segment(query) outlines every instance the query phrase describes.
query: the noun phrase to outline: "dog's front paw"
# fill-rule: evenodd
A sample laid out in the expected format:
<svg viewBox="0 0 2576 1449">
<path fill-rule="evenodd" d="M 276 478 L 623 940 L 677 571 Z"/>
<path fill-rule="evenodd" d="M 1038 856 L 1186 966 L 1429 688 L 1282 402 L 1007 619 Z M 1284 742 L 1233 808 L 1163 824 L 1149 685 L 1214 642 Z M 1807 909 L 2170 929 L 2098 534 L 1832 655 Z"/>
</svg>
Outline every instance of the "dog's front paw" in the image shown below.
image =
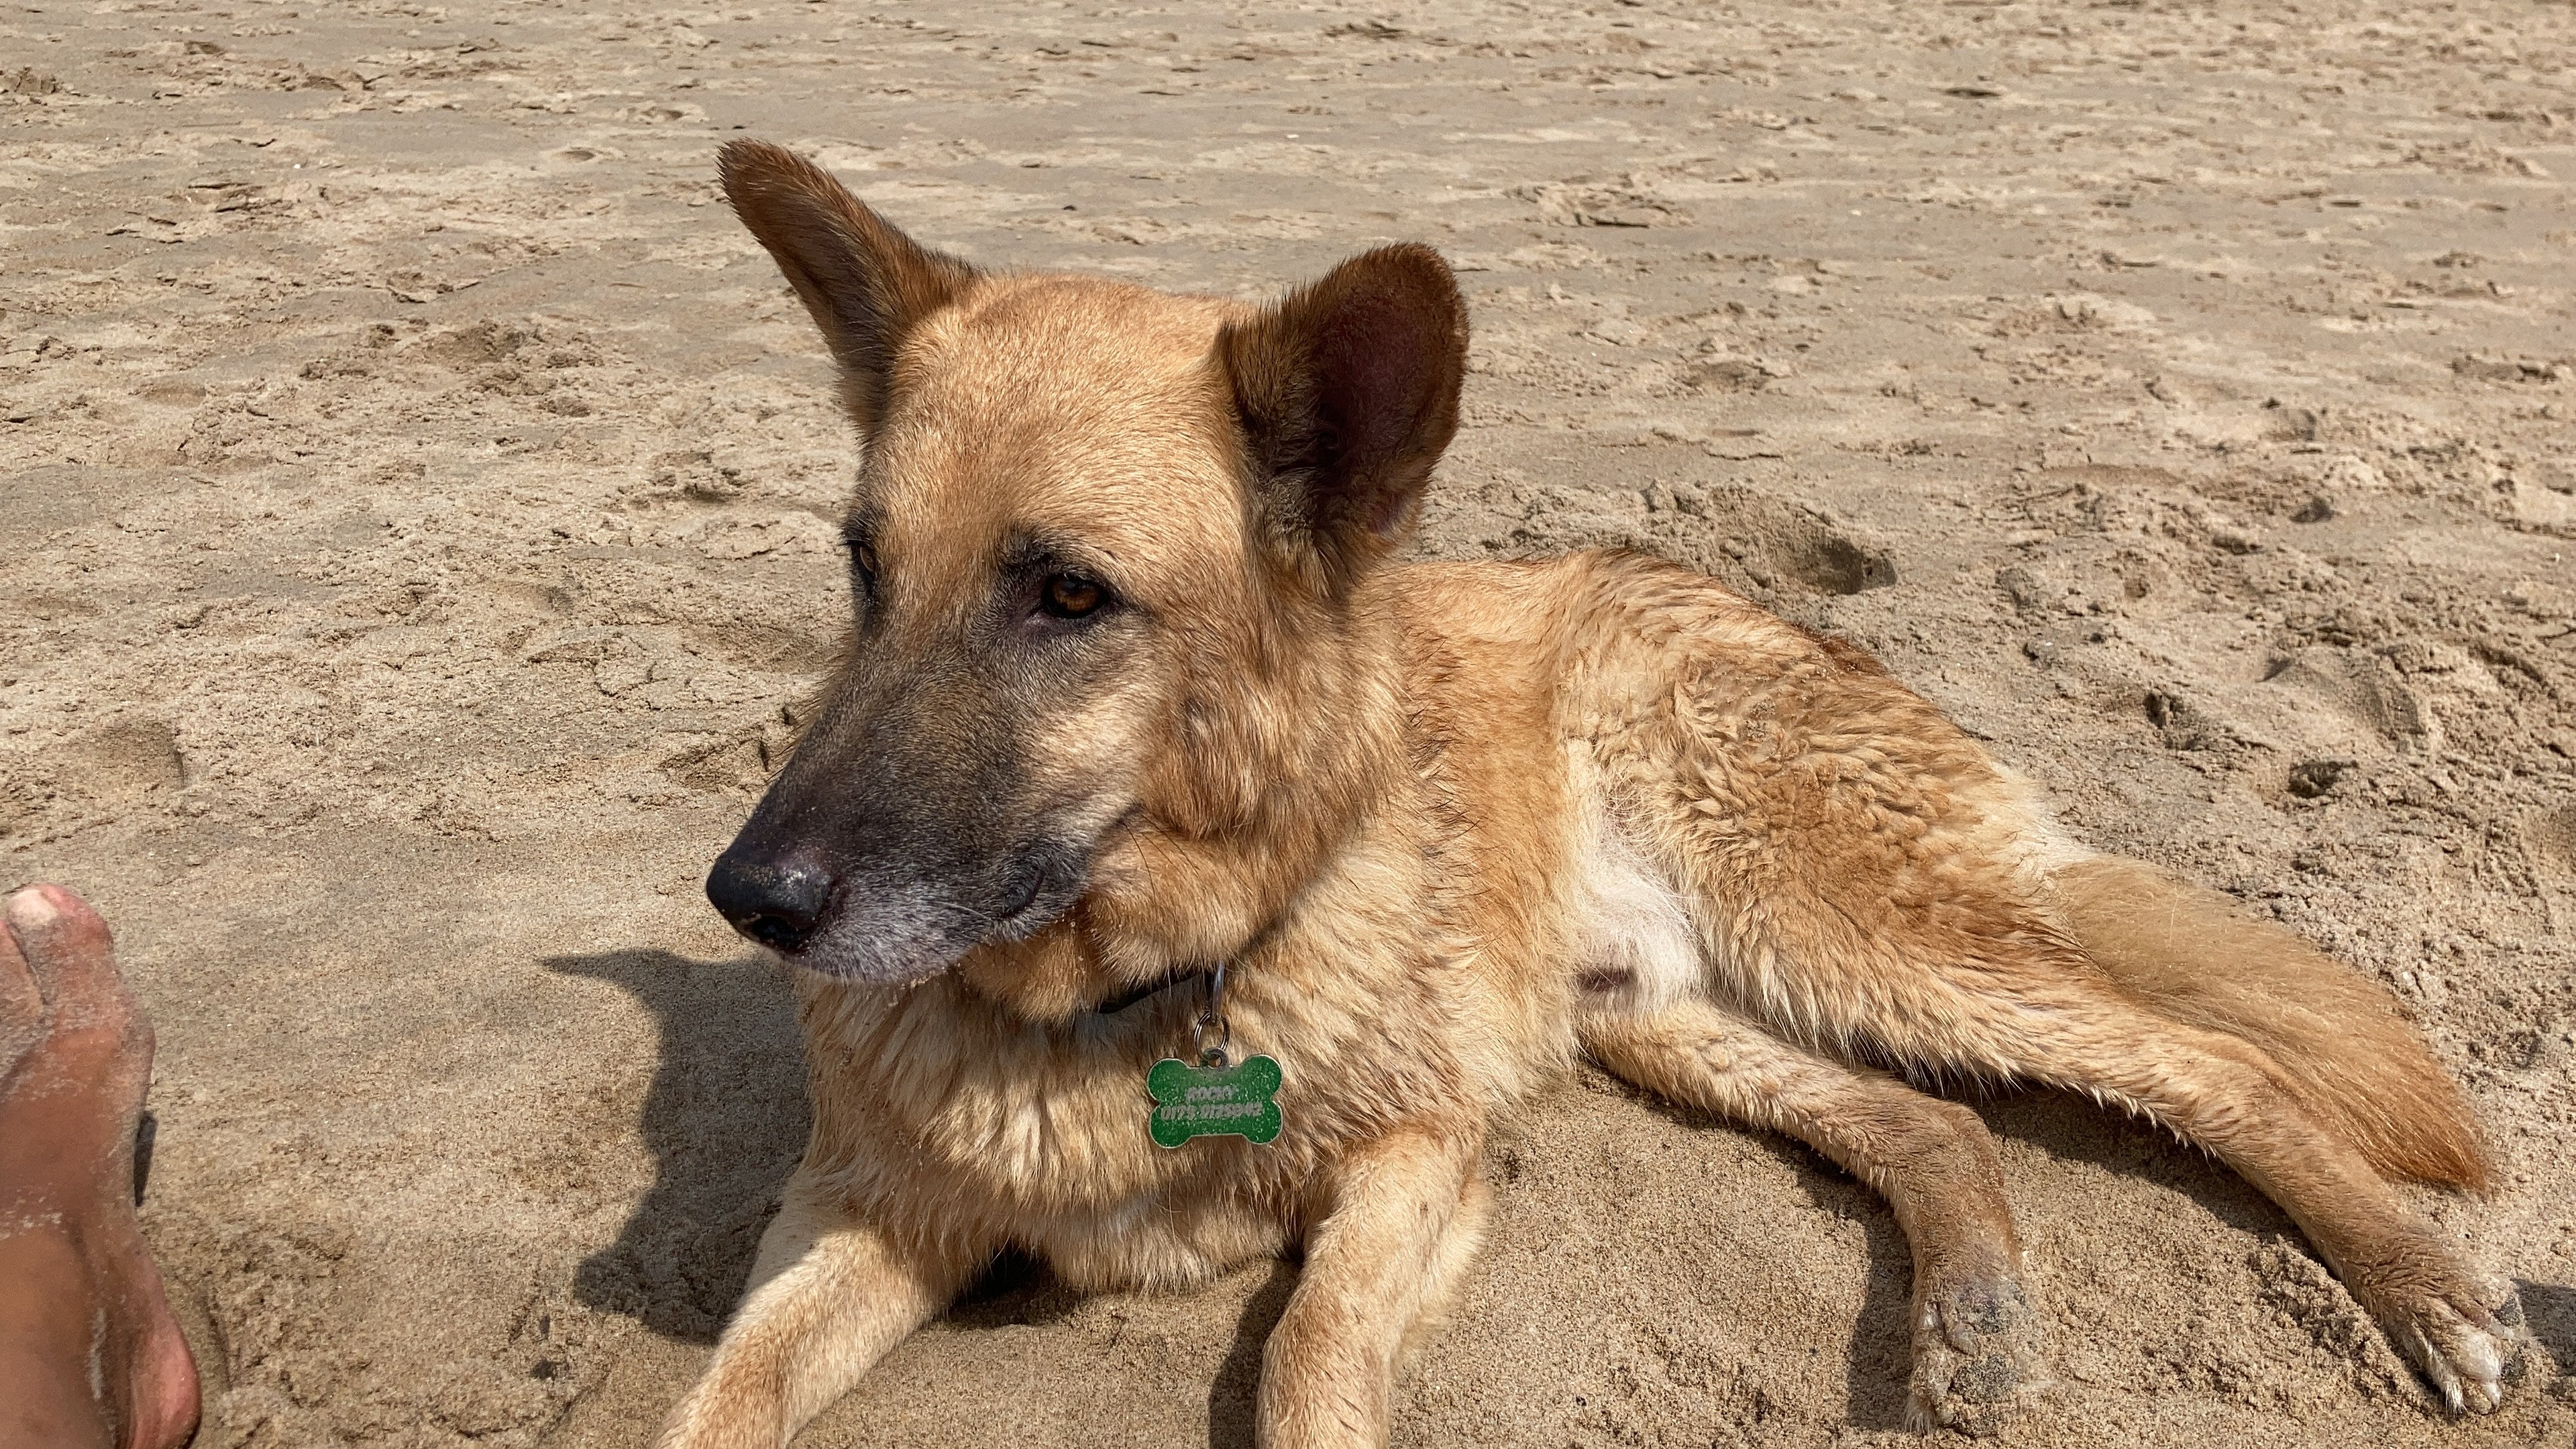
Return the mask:
<svg viewBox="0 0 2576 1449">
<path fill-rule="evenodd" d="M 1968 1276 L 1921 1292 L 1915 1309 L 1912 1381 L 1907 1411 L 1908 1425 L 1918 1433 L 1946 1427 L 1983 1437 L 1997 1432 L 2023 1402 L 2051 1383 L 2040 1352 L 2041 1323 L 2018 1279 L 2006 1271 Z"/>
<path fill-rule="evenodd" d="M 2445 1272 L 2431 1276 L 2412 1293 L 2383 1295 L 2377 1311 L 2395 1344 L 2421 1367 L 2452 1413 L 2489 1413 L 2501 1406 L 2505 1380 L 2517 1376 L 2526 1339 L 2522 1307 L 2511 1285 L 2500 1280 L 2481 1280 L 2445 1260 Z"/>
</svg>

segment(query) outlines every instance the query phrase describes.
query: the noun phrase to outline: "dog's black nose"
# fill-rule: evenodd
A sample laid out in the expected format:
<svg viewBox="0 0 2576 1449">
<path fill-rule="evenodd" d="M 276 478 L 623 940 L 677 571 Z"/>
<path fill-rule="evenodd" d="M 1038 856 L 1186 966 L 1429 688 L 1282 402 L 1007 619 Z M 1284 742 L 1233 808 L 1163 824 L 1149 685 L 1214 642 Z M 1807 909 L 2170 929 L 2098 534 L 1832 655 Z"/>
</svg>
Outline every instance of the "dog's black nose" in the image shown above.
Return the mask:
<svg viewBox="0 0 2576 1449">
<path fill-rule="evenodd" d="M 833 893 L 833 879 L 824 869 L 806 864 L 747 860 L 728 852 L 717 860 L 706 882 L 706 894 L 712 905 L 744 936 L 782 952 L 793 953 L 801 949 L 821 925 Z"/>
</svg>

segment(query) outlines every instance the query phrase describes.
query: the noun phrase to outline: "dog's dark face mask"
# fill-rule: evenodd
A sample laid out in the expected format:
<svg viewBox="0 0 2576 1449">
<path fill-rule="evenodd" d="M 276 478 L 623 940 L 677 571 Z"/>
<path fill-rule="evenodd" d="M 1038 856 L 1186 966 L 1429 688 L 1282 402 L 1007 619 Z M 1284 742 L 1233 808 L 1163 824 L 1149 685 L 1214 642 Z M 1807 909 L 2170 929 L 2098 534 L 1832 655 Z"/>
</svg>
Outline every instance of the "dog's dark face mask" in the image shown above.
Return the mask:
<svg viewBox="0 0 2576 1449">
<path fill-rule="evenodd" d="M 707 880 L 709 899 L 745 935 L 820 973 L 875 983 L 909 983 L 943 971 L 980 943 L 1023 939 L 1059 919 L 1083 895 L 1105 837 L 1136 809 L 1139 763 L 1174 711 L 1170 612 L 1177 597 L 1242 590 L 1242 540 L 1189 518 L 1240 518 L 1236 455 L 1212 416 L 1205 359 L 1220 304 L 1172 307 L 1140 289 L 982 278 L 903 239 L 826 178 L 781 153 L 727 154 L 727 183 L 739 209 L 813 310 L 842 365 L 845 401 L 865 440 L 865 462 L 845 528 L 852 607 L 842 655 L 788 763 Z"/>
<path fill-rule="evenodd" d="M 709 899 L 746 935 L 819 972 L 873 982 L 905 982 L 936 974 L 982 940 L 1022 938 L 1058 918 L 1082 893 L 1093 848 L 1121 811 L 1125 792 L 1118 771 L 1053 771 L 1030 737 L 1050 725 L 1023 692 L 1079 688 L 1086 661 L 1077 647 L 1037 661 L 1010 658 L 1010 645 L 977 629 L 911 649 L 862 618 L 846 665 L 789 762 L 708 878 Z"/>
<path fill-rule="evenodd" d="M 790 761 L 708 877 L 708 897 L 741 932 L 814 971 L 872 983 L 914 982 L 943 971 L 981 944 L 1036 935 L 1095 890 L 1147 875 L 1154 831 L 1200 835 L 1244 818 L 1260 785 L 1261 737 L 1316 727 L 1272 695 L 1252 706 L 1242 681 L 1279 677 L 1282 603 L 1333 614 L 1356 578 L 1394 543 L 1453 424 L 1466 331 L 1446 266 L 1418 247 L 1369 253 L 1271 310 L 1078 278 L 984 277 L 903 237 L 819 170 L 774 147 L 738 142 L 723 157 L 728 196 L 815 317 L 841 368 L 843 399 L 865 442 L 865 461 L 847 524 L 852 614 L 843 655 Z"/>
</svg>

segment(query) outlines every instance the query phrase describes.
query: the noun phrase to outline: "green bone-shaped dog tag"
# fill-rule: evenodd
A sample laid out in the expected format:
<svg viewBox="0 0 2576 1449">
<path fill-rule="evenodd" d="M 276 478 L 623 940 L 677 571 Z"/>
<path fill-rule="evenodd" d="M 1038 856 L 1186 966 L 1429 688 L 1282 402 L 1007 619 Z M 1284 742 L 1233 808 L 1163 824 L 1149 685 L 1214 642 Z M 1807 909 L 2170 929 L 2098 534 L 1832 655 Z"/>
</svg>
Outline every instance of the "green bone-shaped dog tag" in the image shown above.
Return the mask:
<svg viewBox="0 0 2576 1449">
<path fill-rule="evenodd" d="M 1152 1139 L 1163 1148 L 1178 1148 L 1196 1136 L 1239 1135 L 1259 1145 L 1272 1142 L 1282 1130 L 1282 1112 L 1273 1098 L 1284 1078 L 1276 1060 L 1256 1054 L 1235 1066 L 1195 1067 L 1174 1057 L 1159 1061 L 1149 1072 L 1147 1088 L 1155 1104 L 1151 1124 Z"/>
</svg>

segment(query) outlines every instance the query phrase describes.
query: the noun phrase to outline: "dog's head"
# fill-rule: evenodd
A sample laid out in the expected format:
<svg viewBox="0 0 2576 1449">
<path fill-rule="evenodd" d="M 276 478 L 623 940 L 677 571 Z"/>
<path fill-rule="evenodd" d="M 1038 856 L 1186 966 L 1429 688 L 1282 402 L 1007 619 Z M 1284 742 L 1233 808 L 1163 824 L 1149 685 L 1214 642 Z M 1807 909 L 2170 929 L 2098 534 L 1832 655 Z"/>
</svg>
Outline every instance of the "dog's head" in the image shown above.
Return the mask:
<svg viewBox="0 0 2576 1449">
<path fill-rule="evenodd" d="M 743 933 L 817 972 L 878 984 L 919 980 L 947 969 L 982 943 L 1028 939 L 1075 911 L 1115 914 L 1153 887 L 1215 890 L 1207 850 L 1228 839 L 1280 846 L 1281 789 L 1331 790 L 1338 711 L 1364 686 L 1342 662 L 1354 588 L 1409 527 L 1431 468 L 1454 432 L 1466 339 L 1464 309 L 1446 265 L 1422 246 L 1369 251 L 1267 309 L 1064 275 L 989 275 L 911 242 L 814 165 L 764 142 L 726 147 L 722 178 L 736 212 L 776 261 L 825 336 L 865 452 L 846 527 L 853 604 L 843 659 L 791 759 L 707 880 L 710 900 Z M 1180 955 L 1239 946 L 1247 912 L 1212 906 L 1160 948 Z"/>
</svg>

